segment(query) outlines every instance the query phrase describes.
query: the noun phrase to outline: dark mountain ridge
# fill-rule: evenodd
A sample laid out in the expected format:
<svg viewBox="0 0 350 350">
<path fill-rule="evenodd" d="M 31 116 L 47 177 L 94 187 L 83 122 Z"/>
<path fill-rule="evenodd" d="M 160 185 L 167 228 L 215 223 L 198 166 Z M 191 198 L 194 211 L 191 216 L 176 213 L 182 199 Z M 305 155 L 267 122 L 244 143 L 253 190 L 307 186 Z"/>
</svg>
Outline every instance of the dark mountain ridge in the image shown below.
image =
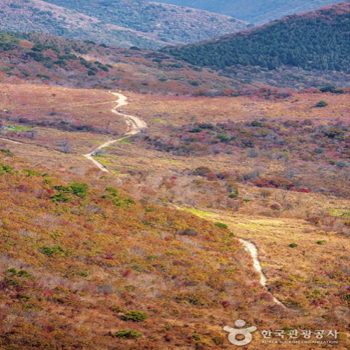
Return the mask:
<svg viewBox="0 0 350 350">
<path fill-rule="evenodd" d="M 264 70 L 270 71 L 283 68 L 285 69 L 296 68 L 306 71 L 321 71 L 350 73 L 350 61 L 348 47 L 350 38 L 349 33 L 350 3 L 342 3 L 299 15 L 292 15 L 265 25 L 235 34 L 225 36 L 200 43 L 186 46 L 169 48 L 165 50 L 177 58 L 196 65 L 209 67 L 230 72 L 238 67 L 259 67 Z"/>
</svg>

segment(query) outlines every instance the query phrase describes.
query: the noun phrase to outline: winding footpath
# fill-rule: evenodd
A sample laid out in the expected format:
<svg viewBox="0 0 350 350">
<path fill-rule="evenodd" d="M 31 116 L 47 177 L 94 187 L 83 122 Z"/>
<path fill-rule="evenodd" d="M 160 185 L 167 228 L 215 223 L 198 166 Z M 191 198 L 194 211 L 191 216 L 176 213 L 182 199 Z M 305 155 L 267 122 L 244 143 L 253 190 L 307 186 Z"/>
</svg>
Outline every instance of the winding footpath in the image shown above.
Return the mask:
<svg viewBox="0 0 350 350">
<path fill-rule="evenodd" d="M 128 104 L 126 96 L 120 93 L 115 93 L 109 92 L 117 97 L 116 106 L 110 111 L 113 113 L 124 118 L 128 127 L 126 132 L 122 138 L 117 139 L 113 139 L 101 145 L 89 153 L 83 156 L 89 160 L 103 172 L 110 173 L 108 169 L 94 158 L 98 153 L 98 151 L 130 136 L 135 135 L 141 132 L 147 128 L 147 124 L 142 120 L 137 117 L 130 115 L 124 114 L 117 109 Z M 260 277 L 260 281 L 261 286 L 265 288 L 272 297 L 274 302 L 282 307 L 286 308 L 286 306 L 282 303 L 270 293 L 267 289 L 267 280 L 262 270 L 261 264 L 259 260 L 258 253 L 258 249 L 255 244 L 241 238 L 238 239 L 244 247 L 247 252 L 251 255 L 253 262 L 253 266 L 256 271 Z M 16 144 L 20 144 L 20 142 L 15 141 L 7 139 L 3 139 L 9 142 Z M 175 205 L 174 208 L 181 210 L 183 209 Z"/>
<path fill-rule="evenodd" d="M 272 297 L 274 302 L 279 305 L 285 308 L 287 307 L 267 290 L 267 281 L 266 277 L 263 272 L 262 269 L 258 254 L 258 249 L 255 244 L 241 238 L 237 238 L 243 245 L 246 251 L 250 253 L 251 256 L 253 261 L 253 266 L 257 273 L 259 274 L 260 278 L 260 282 L 261 286 L 263 286 Z"/>
<path fill-rule="evenodd" d="M 266 289 L 267 293 L 271 295 L 273 302 L 277 304 L 286 309 L 287 307 L 270 292 L 268 291 L 267 286 L 267 279 L 263 272 L 260 260 L 259 259 L 258 249 L 256 245 L 253 243 L 241 238 L 238 238 L 238 241 L 243 245 L 245 250 L 249 253 L 252 259 L 253 263 L 254 270 L 257 272 L 260 278 L 259 282 L 261 286 L 265 289 Z M 175 209 L 179 210 L 183 210 L 182 208 L 174 204 L 172 205 Z"/>
<path fill-rule="evenodd" d="M 142 120 L 137 117 L 130 115 L 125 114 L 119 111 L 118 112 L 118 108 L 128 105 L 127 97 L 121 93 L 109 92 L 117 97 L 116 106 L 110 111 L 113 113 L 124 118 L 128 127 L 126 132 L 122 138 L 117 139 L 113 139 L 101 145 L 89 153 L 84 155 L 84 157 L 91 161 L 91 162 L 103 172 L 110 173 L 108 169 L 94 158 L 98 153 L 102 149 L 111 145 L 119 141 L 141 132 L 147 128 L 147 124 Z M 259 274 L 260 278 L 260 282 L 261 286 L 265 288 L 272 297 L 274 302 L 282 307 L 287 308 L 286 306 L 269 292 L 267 288 L 267 280 L 262 270 L 262 266 L 261 265 L 258 254 L 258 249 L 255 244 L 241 238 L 238 238 L 239 242 L 243 245 L 246 251 L 251 255 L 253 263 L 254 270 Z M 0 138 L 0 140 L 6 141 L 15 144 L 24 144 L 20 142 L 4 138 Z M 174 205 L 174 209 L 175 208 L 179 210 L 184 210 L 180 207 Z"/>
<path fill-rule="evenodd" d="M 94 157 L 100 150 L 128 137 L 139 133 L 143 130 L 147 128 L 147 124 L 143 121 L 137 117 L 129 115 L 123 113 L 118 111 L 118 107 L 119 108 L 128 104 L 126 96 L 122 94 L 118 93 L 111 93 L 118 97 L 117 104 L 111 111 L 113 113 L 124 118 L 126 122 L 128 127 L 127 131 L 122 138 L 116 139 L 111 140 L 101 145 L 90 153 L 84 155 L 84 157 L 91 161 L 95 165 L 102 171 L 105 172 L 110 173 L 108 169 L 104 165 L 97 161 Z"/>
</svg>

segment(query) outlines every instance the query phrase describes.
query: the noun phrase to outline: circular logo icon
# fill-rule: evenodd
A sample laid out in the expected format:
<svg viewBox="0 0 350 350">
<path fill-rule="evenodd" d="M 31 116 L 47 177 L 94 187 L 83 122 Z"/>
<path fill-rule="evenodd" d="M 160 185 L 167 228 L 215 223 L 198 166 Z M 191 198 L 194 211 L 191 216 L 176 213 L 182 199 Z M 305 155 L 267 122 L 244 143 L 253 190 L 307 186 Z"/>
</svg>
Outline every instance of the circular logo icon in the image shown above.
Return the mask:
<svg viewBox="0 0 350 350">
<path fill-rule="evenodd" d="M 229 342 L 237 346 L 243 346 L 249 344 L 252 340 L 253 338 L 252 333 L 256 331 L 257 327 L 254 326 L 246 328 L 241 328 L 246 325 L 246 321 L 238 319 L 240 320 L 236 320 L 234 324 L 236 328 L 232 328 L 228 326 L 223 327 L 224 331 L 225 331 L 229 333 L 228 338 Z M 243 339 L 237 339 L 238 337 L 239 336 Z"/>
</svg>

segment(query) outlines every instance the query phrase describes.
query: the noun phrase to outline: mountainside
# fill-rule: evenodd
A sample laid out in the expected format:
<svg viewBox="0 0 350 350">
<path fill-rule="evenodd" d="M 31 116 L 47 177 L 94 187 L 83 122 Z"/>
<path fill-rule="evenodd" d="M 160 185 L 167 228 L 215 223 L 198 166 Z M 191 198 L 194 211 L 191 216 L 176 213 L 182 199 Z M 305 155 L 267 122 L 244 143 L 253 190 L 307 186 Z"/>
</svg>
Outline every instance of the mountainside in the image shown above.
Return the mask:
<svg viewBox="0 0 350 350">
<path fill-rule="evenodd" d="M 115 87 L 140 92 L 175 94 L 205 94 L 213 91 L 221 91 L 235 87 L 242 87 L 244 84 L 228 78 L 220 76 L 216 73 L 184 63 L 180 63 L 170 56 L 156 51 L 144 51 L 137 49 L 126 49 L 109 47 L 105 45 L 98 45 L 87 42 L 73 41 L 46 34 L 33 33 L 24 35 L 11 35 L 0 32 L 0 82 L 19 83 L 29 82 L 38 84 L 63 85 L 72 87 L 113 89 Z"/>
<path fill-rule="evenodd" d="M 142 0 L 100 0 L 96 1 L 90 0 L 78 0 L 74 1 L 66 0 L 44 0 L 47 2 L 71 9 L 84 14 L 98 18 L 101 22 L 113 24 L 128 28 L 152 35 L 162 41 L 167 42 L 175 41 L 188 43 L 195 42 L 220 35 L 238 31 L 246 28 L 247 23 L 228 16 L 220 15 L 199 10 L 191 9 L 185 9 L 177 6 L 160 4 Z"/>
<path fill-rule="evenodd" d="M 350 2 L 299 15 L 293 15 L 259 27 L 189 45 L 183 43 L 204 38 L 242 23 L 225 16 L 141 0 L 70 0 L 0 0 L 0 263 L 0 350 L 233 350 L 239 348 L 253 350 L 349 350 L 350 290 L 350 71 L 349 44 Z"/>
<path fill-rule="evenodd" d="M 219 350 L 232 348 L 223 327 L 241 319 L 258 328 L 252 343 L 254 349 L 264 348 L 264 329 L 276 330 L 271 338 L 279 340 L 277 330 L 294 330 L 311 330 L 313 341 L 320 329 L 333 330 L 339 337 L 333 349 L 346 350 L 350 346 L 346 334 L 349 318 L 349 252 L 350 247 L 349 186 L 349 144 L 348 95 L 314 92 L 293 93 L 283 100 L 262 100 L 258 96 L 227 98 L 195 98 L 127 93 L 129 103 L 118 113 L 110 112 L 116 105 L 115 97 L 106 90 L 76 89 L 31 85 L 0 84 L 0 208 L 1 212 L 0 231 L 0 346 L 1 350 L 67 349 L 118 350 L 182 349 L 191 350 L 210 349 Z M 147 132 L 127 137 L 124 112 L 148 124 Z M 267 283 L 264 287 L 249 252 L 244 247 L 242 240 L 254 243 Z M 93 160 L 104 167 L 104 172 L 83 156 L 112 139 L 117 140 L 93 153 Z M 270 350 L 292 350 L 294 345 L 271 343 Z M 299 334 L 300 350 L 310 350 L 310 345 Z M 314 108 L 321 99 L 327 106 Z M 334 340 L 326 331 L 325 340 Z M 106 134 L 101 127 L 113 133 Z"/>
<path fill-rule="evenodd" d="M 221 338 L 220 326 L 211 327 L 211 317 L 213 313 L 223 322 L 231 323 L 230 300 L 224 309 L 222 303 L 234 296 L 252 305 L 256 296 L 264 292 L 262 287 L 250 290 L 246 277 L 250 275 L 249 259 L 237 239 L 229 238 L 229 230 L 217 227 L 190 214 L 136 201 L 114 184 L 113 178 L 92 181 L 95 185 L 80 181 L 79 177 L 66 173 L 64 177 L 47 173 L 45 169 L 35 168 L 19 159 L 10 150 L 2 149 L 0 153 L 0 206 L 1 210 L 0 283 L 1 289 L 0 302 L 2 323 L 0 327 L 0 349 L 92 349 L 111 350 L 163 348 L 169 342 L 188 348 L 195 345 L 196 339 L 191 336 L 197 332 L 207 334 L 205 339 L 212 349 L 221 349 L 215 338 Z M 224 285 L 224 275 L 230 279 L 230 284 Z M 202 326 L 196 327 L 199 320 Z"/>
<path fill-rule="evenodd" d="M 99 42 L 122 47 L 128 47 L 135 45 L 147 48 L 159 48 L 163 44 L 156 38 L 148 36 L 136 31 L 126 29 L 115 25 L 103 23 L 96 18 L 87 16 L 80 13 L 38 0 L 2 0 L 2 16 L 0 24 L 0 30 L 5 31 L 26 33 L 30 32 L 34 32 L 48 33 L 72 39 L 87 40 L 98 40 Z"/>
<path fill-rule="evenodd" d="M 107 2 L 93 3 L 87 3 L 56 1 L 57 5 L 64 5 L 64 7 L 38 0 L 2 0 L 2 16 L 0 24 L 0 30 L 25 33 L 33 31 L 52 34 L 70 39 L 94 41 L 119 47 L 138 46 L 144 48 L 159 48 L 169 43 L 176 44 L 193 42 L 237 31 L 247 27 L 245 22 L 226 16 L 214 14 L 199 10 L 187 10 L 175 6 L 150 4 L 146 2 L 114 2 L 112 6 Z"/>
<path fill-rule="evenodd" d="M 218 0 L 214 1 L 208 0 L 157 0 L 157 2 L 166 3 L 196 8 L 232 16 L 240 18 L 249 22 L 259 24 L 266 23 L 272 20 L 277 19 L 290 14 L 300 13 L 313 10 L 323 6 L 337 3 L 340 1 L 332 0 L 261 0 Z"/>
<path fill-rule="evenodd" d="M 243 66 L 243 70 L 249 67 L 257 67 L 257 73 L 265 69 L 270 71 L 283 68 L 288 69 L 293 67 L 307 71 L 326 71 L 350 73 L 350 57 L 348 53 L 349 33 L 350 3 L 344 3 L 301 15 L 293 15 L 257 28 L 197 44 L 181 47 L 169 48 L 165 50 L 179 59 L 184 60 L 192 64 L 211 67 L 229 72 Z"/>
</svg>

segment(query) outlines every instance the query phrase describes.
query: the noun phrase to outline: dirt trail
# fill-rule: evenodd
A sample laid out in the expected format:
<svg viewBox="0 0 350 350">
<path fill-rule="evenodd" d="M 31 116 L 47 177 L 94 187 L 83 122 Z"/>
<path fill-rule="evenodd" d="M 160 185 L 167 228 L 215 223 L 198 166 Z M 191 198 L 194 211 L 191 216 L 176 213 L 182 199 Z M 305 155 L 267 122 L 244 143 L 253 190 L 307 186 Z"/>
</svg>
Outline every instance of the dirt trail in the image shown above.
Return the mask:
<svg viewBox="0 0 350 350">
<path fill-rule="evenodd" d="M 96 165 L 101 171 L 109 173 L 109 170 L 102 164 L 97 161 L 94 157 L 97 153 L 97 152 L 101 150 L 105 147 L 107 147 L 117 142 L 130 136 L 135 135 L 139 133 L 143 130 L 147 128 L 147 124 L 142 120 L 137 117 L 125 114 L 118 111 L 118 107 L 119 108 L 128 104 L 126 96 L 122 94 L 118 93 L 111 93 L 118 97 L 117 104 L 111 111 L 113 113 L 124 118 L 126 122 L 128 127 L 127 131 L 123 137 L 118 139 L 114 139 L 107 142 L 101 145 L 90 153 L 83 155 L 88 159 Z"/>
<path fill-rule="evenodd" d="M 111 93 L 118 97 L 117 104 L 111 111 L 115 114 L 124 118 L 128 126 L 127 132 L 125 134 L 122 138 L 110 140 L 111 141 L 106 142 L 95 149 L 90 153 L 83 155 L 88 159 L 102 171 L 105 172 L 110 173 L 108 169 L 102 164 L 97 161 L 94 157 L 100 150 L 130 136 L 135 135 L 139 133 L 143 130 L 147 128 L 147 124 L 142 120 L 137 117 L 130 115 L 124 114 L 117 109 L 128 104 L 126 96 L 120 93 Z M 258 273 L 260 277 L 260 283 L 265 289 L 267 285 L 267 280 L 262 270 L 261 264 L 259 260 L 258 253 L 258 249 L 255 244 L 241 238 L 238 238 L 245 248 L 247 252 L 251 255 L 253 262 L 253 267 Z M 270 293 L 272 296 L 275 303 L 283 307 L 287 307 L 282 303 Z M 19 142 L 7 139 L 0 139 L 1 140 L 11 142 L 15 144 L 22 144 Z M 179 210 L 183 210 L 183 209 L 174 204 L 174 208 Z"/>
<path fill-rule="evenodd" d="M 284 304 L 275 297 L 267 289 L 267 281 L 266 277 L 263 272 L 262 269 L 258 254 L 258 249 L 256 245 L 244 239 L 240 238 L 238 238 L 239 242 L 243 245 L 246 251 L 251 255 L 253 262 L 253 266 L 256 271 L 259 275 L 260 279 L 259 281 L 262 287 L 264 287 L 267 291 L 272 297 L 274 302 L 284 308 L 287 308 Z M 172 208 L 179 210 L 183 210 L 182 208 L 174 204 L 172 204 Z"/>
<path fill-rule="evenodd" d="M 253 262 L 254 269 L 257 271 L 260 277 L 260 284 L 265 288 L 267 288 L 267 280 L 262 270 L 261 264 L 258 255 L 258 249 L 255 244 L 241 238 L 239 238 L 239 240 L 243 245 L 244 246 L 246 251 L 249 252 L 252 258 Z M 281 307 L 286 307 L 283 303 L 273 296 L 273 294 L 269 292 L 273 298 L 273 301 L 277 304 L 283 306 Z"/>
<path fill-rule="evenodd" d="M 23 142 L 20 142 L 5 138 L 0 138 L 1 141 L 4 141 L 9 142 L 15 144 L 23 144 Z"/>
</svg>

